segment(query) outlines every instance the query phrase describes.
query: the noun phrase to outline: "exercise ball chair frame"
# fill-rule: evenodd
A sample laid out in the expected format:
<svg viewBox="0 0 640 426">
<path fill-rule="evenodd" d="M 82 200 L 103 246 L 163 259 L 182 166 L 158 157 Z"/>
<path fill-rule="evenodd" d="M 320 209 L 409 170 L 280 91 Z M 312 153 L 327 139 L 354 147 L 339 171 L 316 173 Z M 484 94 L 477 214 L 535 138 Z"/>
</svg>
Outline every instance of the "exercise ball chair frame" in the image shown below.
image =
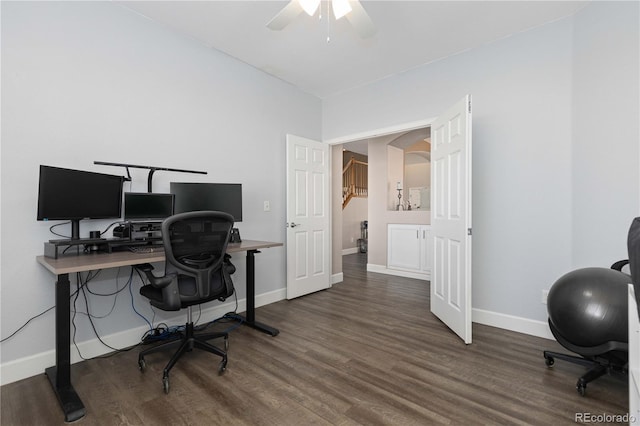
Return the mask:
<svg viewBox="0 0 640 426">
<path fill-rule="evenodd" d="M 571 351 L 581 355 L 582 356 L 576 356 L 563 353 L 545 350 L 543 354 L 546 366 L 550 368 L 555 364 L 555 358 L 591 368 L 577 380 L 576 389 L 581 396 L 585 396 L 587 384 L 606 374 L 628 374 L 628 343 L 624 342 L 609 341 L 603 344 L 587 348 L 575 345 L 567 341 L 559 332 L 549 318 L 548 322 L 550 329 L 556 340 L 564 347 Z M 622 260 L 612 264 L 611 269 L 621 271 L 623 267 L 630 262 L 627 260 Z"/>
</svg>

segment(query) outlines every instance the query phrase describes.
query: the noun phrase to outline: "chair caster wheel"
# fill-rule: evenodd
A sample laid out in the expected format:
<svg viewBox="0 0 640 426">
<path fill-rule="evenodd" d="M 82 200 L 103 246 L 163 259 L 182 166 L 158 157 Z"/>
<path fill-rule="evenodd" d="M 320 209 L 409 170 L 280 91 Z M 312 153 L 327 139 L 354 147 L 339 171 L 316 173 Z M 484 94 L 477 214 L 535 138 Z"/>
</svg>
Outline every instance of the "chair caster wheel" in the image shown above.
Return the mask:
<svg viewBox="0 0 640 426">
<path fill-rule="evenodd" d="M 146 370 L 146 364 L 145 360 L 141 358 L 141 359 L 138 360 L 138 366 L 140 371 L 144 373 Z"/>
<path fill-rule="evenodd" d="M 549 356 L 550 357 L 545 357 L 545 363 L 547 367 L 550 367 L 554 365 L 554 358 Z"/>
<path fill-rule="evenodd" d="M 576 389 L 579 394 L 584 397 L 586 392 L 586 385 L 579 382 L 576 386 Z"/>
<path fill-rule="evenodd" d="M 165 394 L 168 394 L 170 389 L 169 380 L 169 378 L 168 377 L 164 377 L 163 380 L 163 389 Z"/>
<path fill-rule="evenodd" d="M 218 369 L 218 375 L 223 375 L 225 372 L 226 370 L 227 360 L 225 357 L 220 363 Z"/>
</svg>

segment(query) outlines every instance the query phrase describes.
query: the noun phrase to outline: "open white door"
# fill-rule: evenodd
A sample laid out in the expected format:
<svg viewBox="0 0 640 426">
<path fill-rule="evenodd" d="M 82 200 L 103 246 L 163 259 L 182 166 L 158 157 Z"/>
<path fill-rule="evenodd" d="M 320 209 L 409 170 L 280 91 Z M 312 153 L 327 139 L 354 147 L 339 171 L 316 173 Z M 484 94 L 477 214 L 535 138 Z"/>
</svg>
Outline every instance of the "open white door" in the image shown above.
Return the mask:
<svg viewBox="0 0 640 426">
<path fill-rule="evenodd" d="M 467 96 L 434 121 L 431 128 L 431 198 L 431 225 L 434 257 L 430 290 L 431 311 L 469 345 L 472 340 L 472 322 L 471 299 L 472 294 L 471 271 L 471 180 L 471 96 Z"/>
<path fill-rule="evenodd" d="M 287 135 L 287 179 L 286 183 L 287 199 L 287 300 L 327 288 L 330 288 L 330 232 L 329 199 L 329 145 L 293 135 Z"/>
</svg>

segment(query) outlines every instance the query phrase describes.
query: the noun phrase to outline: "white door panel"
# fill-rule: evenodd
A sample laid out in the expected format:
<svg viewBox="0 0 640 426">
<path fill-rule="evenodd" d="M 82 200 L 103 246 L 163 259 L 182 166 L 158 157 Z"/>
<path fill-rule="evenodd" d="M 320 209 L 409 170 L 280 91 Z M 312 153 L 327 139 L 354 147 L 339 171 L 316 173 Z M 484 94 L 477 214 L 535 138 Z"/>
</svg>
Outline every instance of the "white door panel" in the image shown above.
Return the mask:
<svg viewBox="0 0 640 426">
<path fill-rule="evenodd" d="M 470 96 L 467 96 L 433 122 L 432 129 L 432 224 L 434 262 L 432 271 L 431 290 L 431 311 L 446 324 L 468 344 L 472 342 L 471 327 L 471 172 L 471 119 Z"/>
<path fill-rule="evenodd" d="M 295 298 L 309 293 L 328 288 L 330 284 L 329 257 L 329 170 L 329 150 L 327 144 L 287 134 L 287 299 Z"/>
</svg>

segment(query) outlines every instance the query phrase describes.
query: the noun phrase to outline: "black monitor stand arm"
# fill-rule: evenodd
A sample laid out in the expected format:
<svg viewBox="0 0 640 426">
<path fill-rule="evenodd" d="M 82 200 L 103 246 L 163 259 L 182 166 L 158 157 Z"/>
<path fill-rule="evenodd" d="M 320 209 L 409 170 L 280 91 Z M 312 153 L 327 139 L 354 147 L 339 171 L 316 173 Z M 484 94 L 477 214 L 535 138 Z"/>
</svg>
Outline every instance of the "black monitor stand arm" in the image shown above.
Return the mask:
<svg viewBox="0 0 640 426">
<path fill-rule="evenodd" d="M 134 168 L 149 169 L 148 180 L 148 184 L 147 186 L 149 194 L 152 192 L 152 182 L 153 174 L 157 171 L 166 171 L 186 173 L 203 174 L 207 174 L 207 171 L 199 171 L 180 169 L 151 166 L 136 165 L 121 163 L 106 162 L 98 161 L 94 161 L 94 164 L 99 165 L 103 165 L 125 167 L 127 174 L 126 180 L 131 182 L 131 177 L 129 171 L 129 167 Z"/>
</svg>

